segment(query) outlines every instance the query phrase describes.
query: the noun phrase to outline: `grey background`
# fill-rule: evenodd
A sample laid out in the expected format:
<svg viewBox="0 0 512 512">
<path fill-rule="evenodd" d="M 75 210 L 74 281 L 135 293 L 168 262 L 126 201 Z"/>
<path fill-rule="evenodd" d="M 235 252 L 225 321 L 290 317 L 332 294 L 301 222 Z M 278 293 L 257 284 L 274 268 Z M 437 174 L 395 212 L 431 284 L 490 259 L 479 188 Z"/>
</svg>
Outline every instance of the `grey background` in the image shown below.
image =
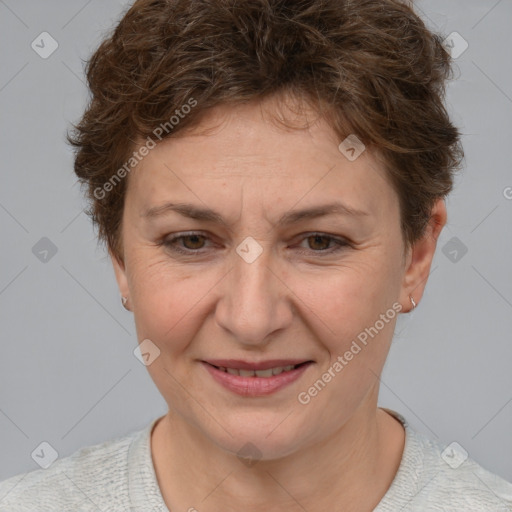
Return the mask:
<svg viewBox="0 0 512 512">
<path fill-rule="evenodd" d="M 110 262 L 97 244 L 90 222 L 82 210 L 84 203 L 72 169 L 72 153 L 63 140 L 70 122 L 78 120 L 88 98 L 81 65 L 129 3 L 110 0 L 26 1 L 0 0 L 0 110 L 1 171 L 0 210 L 1 235 L 0 298 L 1 352 L 0 363 L 0 480 L 38 467 L 30 455 L 42 440 L 48 441 L 63 458 L 81 447 L 98 443 L 146 426 L 152 419 L 166 412 L 166 405 L 143 366 L 132 354 L 137 342 L 131 314 L 122 308 Z M 416 312 L 400 316 L 393 345 L 382 378 L 380 405 L 400 411 L 415 428 L 446 444 L 456 440 L 481 465 L 512 481 L 512 276 L 512 199 L 512 188 L 511 155 L 512 119 L 511 0 L 425 0 L 416 5 L 429 27 L 446 35 L 457 30 L 470 46 L 457 60 L 458 77 L 448 87 L 448 107 L 455 123 L 464 133 L 466 164 L 447 203 L 449 220 L 442 234 L 425 294 Z M 50 58 L 42 59 L 31 47 L 31 42 L 45 30 L 60 44 Z M 43 263 L 32 251 L 42 237 L 49 238 L 58 250 Z M 459 260 L 454 262 L 450 252 L 455 247 Z"/>
</svg>

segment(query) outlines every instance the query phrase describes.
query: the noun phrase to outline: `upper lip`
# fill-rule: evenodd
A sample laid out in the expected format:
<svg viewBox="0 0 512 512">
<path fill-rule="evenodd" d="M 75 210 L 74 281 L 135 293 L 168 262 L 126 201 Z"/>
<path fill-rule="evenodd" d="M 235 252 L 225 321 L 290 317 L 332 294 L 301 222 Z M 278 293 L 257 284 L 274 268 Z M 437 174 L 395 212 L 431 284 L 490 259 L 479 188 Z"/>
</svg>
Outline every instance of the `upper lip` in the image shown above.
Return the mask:
<svg viewBox="0 0 512 512">
<path fill-rule="evenodd" d="M 227 368 L 247 370 L 254 370 L 254 371 L 300 364 L 307 362 L 311 362 L 311 360 L 305 359 L 278 359 L 255 362 L 251 362 L 242 360 L 226 359 L 209 359 L 203 361 L 214 366 Z"/>
</svg>

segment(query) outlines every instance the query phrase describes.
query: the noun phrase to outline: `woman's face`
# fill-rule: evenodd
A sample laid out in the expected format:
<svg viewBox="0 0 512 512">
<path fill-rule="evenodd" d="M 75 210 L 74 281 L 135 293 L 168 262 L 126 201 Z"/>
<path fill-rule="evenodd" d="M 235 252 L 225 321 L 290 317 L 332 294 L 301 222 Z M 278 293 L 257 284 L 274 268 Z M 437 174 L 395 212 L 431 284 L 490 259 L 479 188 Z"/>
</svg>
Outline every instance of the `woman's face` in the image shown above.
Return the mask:
<svg viewBox="0 0 512 512">
<path fill-rule="evenodd" d="M 285 130 L 260 113 L 274 107 L 270 100 L 263 104 L 216 108 L 199 128 L 217 127 L 209 133 L 195 132 L 158 143 L 130 174 L 123 218 L 124 267 L 114 260 L 118 282 L 134 313 L 138 341 L 149 340 L 161 351 L 156 359 L 151 349 L 149 372 L 173 414 L 184 421 L 196 434 L 235 454 L 249 442 L 257 447 L 263 458 L 278 458 L 331 436 L 361 408 L 375 409 L 379 378 L 390 345 L 398 310 L 409 301 L 404 282 L 408 258 L 404 261 L 397 195 L 387 180 L 382 167 L 367 150 L 352 162 L 338 148 L 340 141 L 325 121 L 319 120 L 307 130 Z M 239 369 L 268 369 L 262 376 L 239 376 Z M 306 362 L 295 370 L 279 372 L 285 367 Z M 213 366 L 232 367 L 229 372 Z M 172 205 L 181 205 L 181 214 Z M 349 214 L 345 208 L 360 212 Z"/>
</svg>

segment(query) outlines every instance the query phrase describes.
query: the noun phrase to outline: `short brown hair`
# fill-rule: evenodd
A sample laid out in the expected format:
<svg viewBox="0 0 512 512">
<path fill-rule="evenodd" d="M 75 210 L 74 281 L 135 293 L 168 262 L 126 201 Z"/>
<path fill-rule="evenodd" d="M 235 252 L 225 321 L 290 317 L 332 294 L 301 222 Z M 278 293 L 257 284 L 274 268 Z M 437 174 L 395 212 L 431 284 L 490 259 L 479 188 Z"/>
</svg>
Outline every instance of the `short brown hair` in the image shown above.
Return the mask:
<svg viewBox="0 0 512 512">
<path fill-rule="evenodd" d="M 129 8 L 111 34 L 104 40 L 88 62 L 86 72 L 92 98 L 83 116 L 67 139 L 76 149 L 74 170 L 81 182 L 86 185 L 90 206 L 87 212 L 99 229 L 99 237 L 115 255 L 122 259 L 121 226 L 126 180 L 119 180 L 100 199 L 97 192 L 126 164 L 138 142 L 152 136 L 156 127 L 168 122 L 177 109 L 194 99 L 196 106 L 165 134 L 167 138 L 197 123 L 207 110 L 218 105 L 243 103 L 286 92 L 303 98 L 329 114 L 333 127 L 341 137 L 354 133 L 368 147 L 376 147 L 384 158 L 387 174 L 399 196 L 402 234 L 407 247 L 423 235 L 436 199 L 446 196 L 452 190 L 454 173 L 462 163 L 463 153 L 457 128 L 451 123 L 444 104 L 445 81 L 452 76 L 451 58 L 442 45 L 442 37 L 428 29 L 409 3 L 397 0 L 138 0 Z"/>
</svg>

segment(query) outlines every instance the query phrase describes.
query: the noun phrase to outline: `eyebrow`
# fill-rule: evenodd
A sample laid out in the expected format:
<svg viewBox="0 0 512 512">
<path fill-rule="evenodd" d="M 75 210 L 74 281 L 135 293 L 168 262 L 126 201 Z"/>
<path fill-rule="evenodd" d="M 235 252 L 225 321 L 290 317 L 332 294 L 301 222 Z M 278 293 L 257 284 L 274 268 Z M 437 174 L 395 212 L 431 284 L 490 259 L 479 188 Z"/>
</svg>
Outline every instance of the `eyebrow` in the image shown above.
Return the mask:
<svg viewBox="0 0 512 512">
<path fill-rule="evenodd" d="M 173 212 L 175 212 L 185 217 L 197 220 L 213 222 L 228 227 L 227 223 L 221 215 L 212 209 L 198 207 L 194 205 L 185 203 L 173 203 L 169 202 L 164 204 L 146 209 L 142 212 L 141 217 L 152 219 Z M 282 215 L 278 222 L 278 225 L 287 225 L 295 223 L 305 219 L 312 219 L 330 215 L 339 215 L 351 217 L 360 217 L 369 216 L 368 212 L 351 207 L 340 202 L 336 202 L 300 210 L 293 210 Z"/>
</svg>

